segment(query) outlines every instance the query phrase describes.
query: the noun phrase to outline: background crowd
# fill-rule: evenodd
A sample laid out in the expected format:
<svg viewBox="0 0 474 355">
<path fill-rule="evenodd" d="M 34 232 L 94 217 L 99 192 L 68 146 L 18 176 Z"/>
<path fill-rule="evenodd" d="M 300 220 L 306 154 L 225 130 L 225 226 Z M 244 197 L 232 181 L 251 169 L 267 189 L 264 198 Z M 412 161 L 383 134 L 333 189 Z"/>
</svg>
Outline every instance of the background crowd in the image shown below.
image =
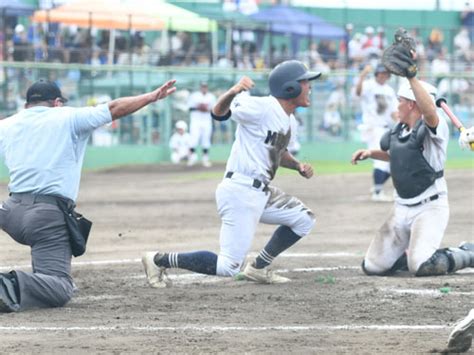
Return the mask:
<svg viewBox="0 0 474 355">
<path fill-rule="evenodd" d="M 5 24 L 1 40 L 0 59 L 7 63 L 19 63 L 24 62 L 74 64 L 85 65 L 98 70 L 65 70 L 59 74 L 53 71 L 47 73 L 50 80 L 54 80 L 68 92 L 67 83 L 111 76 L 104 65 L 122 66 L 124 72 L 131 67 L 161 68 L 166 67 L 230 70 L 242 70 L 264 73 L 282 61 L 294 58 L 305 62 L 311 69 L 326 74 L 325 79 L 314 89 L 319 92 L 312 112 L 303 110 L 299 114 L 302 141 L 313 140 L 317 137 L 350 138 L 360 121 L 361 111 L 358 97 L 354 93 L 354 87 L 363 68 L 369 63 L 374 69 L 380 61 L 382 52 L 392 41 L 391 35 L 396 27 L 372 25 L 369 20 L 365 23 L 347 23 L 344 27 L 345 37 L 337 39 L 303 38 L 296 52 L 290 39 L 283 36 L 269 37 L 259 29 L 237 26 L 219 30 L 217 47 L 213 43 L 213 32 L 168 31 L 164 32 L 114 31 L 80 27 L 55 23 L 35 23 L 23 18 L 10 18 Z M 448 30 L 442 27 L 424 28 L 407 28 L 416 40 L 419 72 L 437 87 L 439 96 L 448 96 L 450 104 L 454 107 L 462 120 L 470 121 L 474 104 L 474 81 L 472 74 L 474 67 L 474 8 L 466 2 L 466 8 L 459 12 L 459 21 L 457 27 Z M 147 113 L 140 112 L 144 117 L 142 121 L 122 119 L 120 126 L 108 127 L 102 138 L 96 138 L 96 144 L 135 143 L 163 143 L 163 124 L 160 120 L 161 113 L 151 108 Z M 19 82 L 15 91 L 18 96 L 31 81 L 28 71 L 15 69 L 8 71 L 4 69 L 0 79 L 11 82 L 3 90 L 3 110 L 12 111 L 24 102 L 24 98 L 19 96 L 12 100 L 10 94 L 12 82 Z M 198 88 L 198 84 L 203 78 L 188 79 L 172 100 L 172 119 L 166 132 L 168 137 L 176 121 L 183 120 L 189 124 L 188 96 Z M 227 143 L 232 140 L 229 127 L 218 125 L 213 129 L 213 142 Z M 115 92 L 89 93 L 80 97 L 83 103 L 96 103 L 105 97 L 114 98 Z M 220 83 L 204 77 L 209 83 L 209 90 L 217 96 L 222 89 Z M 395 89 L 398 83 L 393 77 L 390 83 Z M 72 95 L 79 95 L 76 90 L 70 90 Z"/>
</svg>

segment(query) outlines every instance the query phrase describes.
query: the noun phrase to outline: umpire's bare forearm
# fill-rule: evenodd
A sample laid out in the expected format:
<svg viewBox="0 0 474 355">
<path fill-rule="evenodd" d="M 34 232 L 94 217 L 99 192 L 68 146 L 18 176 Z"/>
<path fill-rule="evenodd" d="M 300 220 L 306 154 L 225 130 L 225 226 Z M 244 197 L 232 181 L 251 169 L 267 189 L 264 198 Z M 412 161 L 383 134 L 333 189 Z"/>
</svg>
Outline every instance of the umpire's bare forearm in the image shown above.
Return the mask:
<svg viewBox="0 0 474 355">
<path fill-rule="evenodd" d="M 169 80 L 164 84 L 160 87 L 150 92 L 136 96 L 126 97 L 119 98 L 109 102 L 108 104 L 110 112 L 111 112 L 112 120 L 115 120 L 133 113 L 146 106 L 152 103 L 165 98 L 177 90 L 174 86 L 176 80 Z"/>
</svg>

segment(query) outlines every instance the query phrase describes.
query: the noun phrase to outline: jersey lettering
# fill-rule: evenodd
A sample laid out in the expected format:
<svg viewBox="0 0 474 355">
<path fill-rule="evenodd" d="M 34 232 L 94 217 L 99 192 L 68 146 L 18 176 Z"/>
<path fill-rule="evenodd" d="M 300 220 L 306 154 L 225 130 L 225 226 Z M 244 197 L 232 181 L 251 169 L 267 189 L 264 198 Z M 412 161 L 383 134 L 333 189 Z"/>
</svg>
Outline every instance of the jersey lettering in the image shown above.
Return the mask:
<svg viewBox="0 0 474 355">
<path fill-rule="evenodd" d="M 265 140 L 265 144 L 271 143 L 269 144 L 273 146 L 274 146 L 277 138 L 278 133 L 277 132 L 273 132 L 269 130 L 267 132 L 267 136 Z"/>
</svg>

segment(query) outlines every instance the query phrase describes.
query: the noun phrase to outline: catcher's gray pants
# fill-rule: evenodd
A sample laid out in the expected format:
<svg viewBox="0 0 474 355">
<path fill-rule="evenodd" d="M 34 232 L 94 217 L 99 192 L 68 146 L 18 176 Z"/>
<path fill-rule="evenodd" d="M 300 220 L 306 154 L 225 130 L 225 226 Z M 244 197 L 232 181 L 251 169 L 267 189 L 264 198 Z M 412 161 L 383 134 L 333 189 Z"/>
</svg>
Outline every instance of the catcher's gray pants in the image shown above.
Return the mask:
<svg viewBox="0 0 474 355">
<path fill-rule="evenodd" d="M 65 305 L 72 297 L 74 286 L 70 273 L 72 256 L 68 232 L 63 213 L 56 205 L 35 201 L 34 195 L 28 194 L 13 194 L 0 208 L 0 227 L 17 242 L 31 247 L 32 265 L 33 273 L 16 271 L 20 293 L 20 310 L 36 307 L 57 307 Z"/>
</svg>

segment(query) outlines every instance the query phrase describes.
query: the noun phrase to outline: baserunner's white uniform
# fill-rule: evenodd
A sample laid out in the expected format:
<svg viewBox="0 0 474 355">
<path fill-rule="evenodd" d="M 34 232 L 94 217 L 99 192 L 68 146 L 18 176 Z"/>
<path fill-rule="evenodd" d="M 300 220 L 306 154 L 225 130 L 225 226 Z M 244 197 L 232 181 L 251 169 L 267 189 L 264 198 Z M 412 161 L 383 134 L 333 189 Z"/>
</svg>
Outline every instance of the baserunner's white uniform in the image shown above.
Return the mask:
<svg viewBox="0 0 474 355">
<path fill-rule="evenodd" d="M 216 96 L 208 91 L 205 95 L 200 91 L 196 91 L 189 96 L 188 105 L 190 109 L 190 125 L 191 145 L 193 148 L 200 146 L 204 149 L 208 149 L 211 147 L 212 125 L 212 120 L 210 112 L 216 101 Z M 204 111 L 198 110 L 199 105 L 204 105 L 208 108 Z"/>
<path fill-rule="evenodd" d="M 373 240 L 367 252 L 365 260 L 365 268 L 371 272 L 380 273 L 390 269 L 401 255 L 407 249 L 408 265 L 410 272 L 416 272 L 420 266 L 431 257 L 440 246 L 449 218 L 449 210 L 446 181 L 444 177 L 440 177 L 422 193 L 410 199 L 403 199 L 396 194 L 394 207 L 390 215 Z M 435 132 L 427 128 L 428 133 L 423 142 L 423 156 L 432 168 L 436 171 L 440 171 L 444 169 L 447 148 L 449 137 L 449 128 L 446 120 L 440 117 L 438 125 Z M 437 195 L 437 199 L 430 202 L 429 198 Z M 403 134 L 410 134 L 408 130 Z M 421 203 L 416 206 L 407 206 Z"/>
<path fill-rule="evenodd" d="M 234 266 L 241 266 L 251 246 L 258 222 L 288 226 L 293 232 L 302 237 L 309 233 L 315 222 L 313 213 L 298 199 L 288 195 L 276 187 L 267 186 L 274 177 L 280 162 L 280 155 L 285 152 L 292 136 L 290 121 L 294 119 L 293 115 L 289 116 L 283 109 L 277 99 L 272 96 L 262 97 L 252 97 L 246 94 L 241 94 L 233 99 L 231 106 L 231 119 L 238 123 L 233 146 L 227 163 L 225 177 L 216 190 L 216 197 L 218 212 L 222 221 L 220 236 L 220 251 L 217 264 L 217 275 L 225 275 L 229 271 L 229 262 Z"/>
</svg>

